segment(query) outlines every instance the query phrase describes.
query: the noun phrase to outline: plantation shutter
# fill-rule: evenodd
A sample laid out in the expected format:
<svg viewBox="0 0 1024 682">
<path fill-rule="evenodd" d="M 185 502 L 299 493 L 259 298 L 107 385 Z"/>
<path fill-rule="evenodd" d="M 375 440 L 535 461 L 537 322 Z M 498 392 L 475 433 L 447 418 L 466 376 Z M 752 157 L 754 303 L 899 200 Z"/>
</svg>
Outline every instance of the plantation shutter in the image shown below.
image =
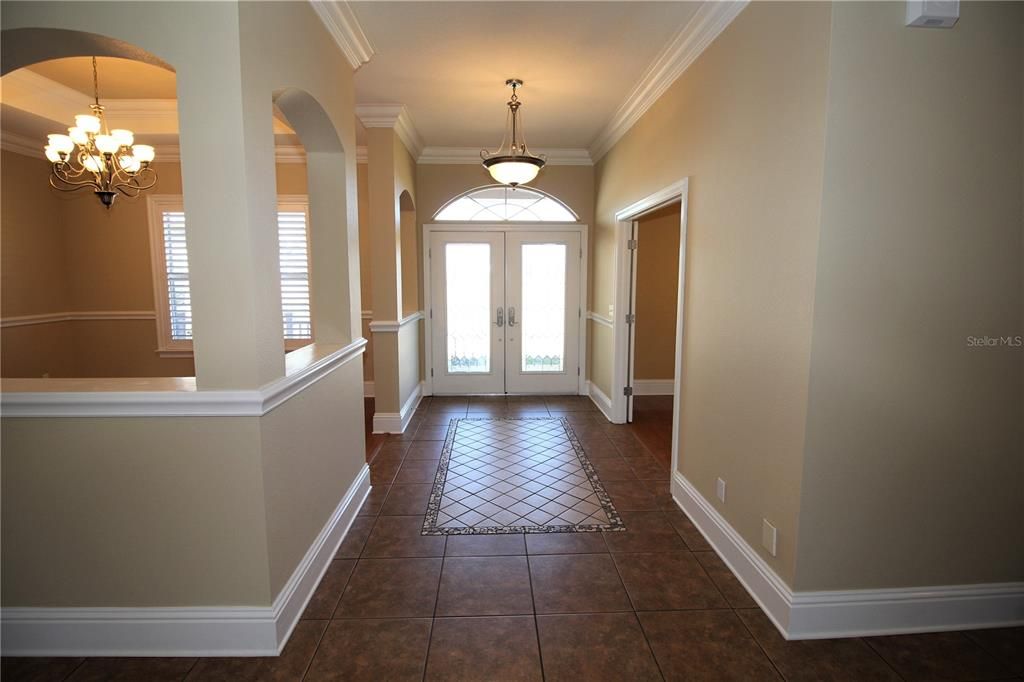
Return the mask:
<svg viewBox="0 0 1024 682">
<path fill-rule="evenodd" d="M 312 336 L 306 215 L 305 211 L 279 211 L 278 216 L 279 244 L 283 331 L 285 339 L 308 339 Z M 162 225 L 171 341 L 192 340 L 192 314 L 185 228 L 185 214 L 181 211 L 162 211 Z"/>
<path fill-rule="evenodd" d="M 183 211 L 162 211 L 162 228 L 167 287 L 167 293 L 171 340 L 192 340 L 192 314 L 185 230 L 185 215 Z"/>
<path fill-rule="evenodd" d="M 279 249 L 283 327 L 284 339 L 309 339 L 312 335 L 306 215 L 305 211 L 289 211 L 278 212 Z"/>
</svg>

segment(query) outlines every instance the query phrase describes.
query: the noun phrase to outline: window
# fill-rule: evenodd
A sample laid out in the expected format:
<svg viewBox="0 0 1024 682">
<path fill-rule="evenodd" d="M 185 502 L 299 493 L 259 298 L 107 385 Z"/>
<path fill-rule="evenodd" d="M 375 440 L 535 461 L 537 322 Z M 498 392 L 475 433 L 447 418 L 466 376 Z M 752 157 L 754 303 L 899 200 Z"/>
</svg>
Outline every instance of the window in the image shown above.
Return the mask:
<svg viewBox="0 0 1024 682">
<path fill-rule="evenodd" d="M 435 216 L 436 220 L 446 221 L 491 222 L 508 222 L 512 221 L 533 222 L 575 222 L 578 218 L 566 205 L 541 191 L 530 188 L 519 187 L 514 189 L 501 185 L 496 185 L 474 189 L 448 202 Z"/>
<path fill-rule="evenodd" d="M 149 197 L 151 250 L 157 306 L 157 316 L 160 352 L 166 355 L 189 355 L 192 350 L 192 313 L 185 229 L 186 218 L 180 196 L 157 195 Z M 312 338 L 312 327 L 310 298 L 307 197 L 279 197 L 278 225 L 283 331 L 286 349 L 301 347 Z"/>
</svg>

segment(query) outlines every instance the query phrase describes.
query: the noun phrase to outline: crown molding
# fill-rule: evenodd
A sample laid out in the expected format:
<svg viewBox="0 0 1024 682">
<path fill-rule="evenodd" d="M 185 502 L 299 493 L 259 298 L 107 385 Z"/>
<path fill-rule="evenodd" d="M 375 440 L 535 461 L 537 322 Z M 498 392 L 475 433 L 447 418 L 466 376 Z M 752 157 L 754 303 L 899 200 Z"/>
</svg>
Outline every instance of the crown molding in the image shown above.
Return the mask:
<svg viewBox="0 0 1024 682">
<path fill-rule="evenodd" d="M 473 147 L 425 147 L 417 160 L 417 163 L 431 165 L 475 165 L 481 163 L 480 149 Z M 558 148 L 539 148 L 531 149 L 531 153 L 546 156 L 548 165 L 559 166 L 593 166 L 593 161 L 590 152 L 586 149 Z"/>
<path fill-rule="evenodd" d="M 321 0 L 309 0 L 312 7 L 354 70 L 370 60 L 374 54 L 374 50 L 348 3 L 343 1 Z"/>
<path fill-rule="evenodd" d="M 591 144 L 589 150 L 595 162 L 608 152 L 738 15 L 748 5 L 748 0 L 733 0 L 729 1 L 703 3 L 692 18 L 661 52 L 644 74 L 637 85 Z"/>
<path fill-rule="evenodd" d="M 393 128 L 396 133 L 414 159 L 419 158 L 424 147 L 422 139 L 417 131 L 409 113 L 404 105 L 396 104 L 367 104 L 356 106 L 356 116 L 365 128 Z"/>
<path fill-rule="evenodd" d="M 45 154 L 43 148 L 46 142 L 44 139 L 36 140 L 27 136 L 4 130 L 0 136 L 0 146 L 3 150 L 34 158 L 45 159 Z"/>
</svg>

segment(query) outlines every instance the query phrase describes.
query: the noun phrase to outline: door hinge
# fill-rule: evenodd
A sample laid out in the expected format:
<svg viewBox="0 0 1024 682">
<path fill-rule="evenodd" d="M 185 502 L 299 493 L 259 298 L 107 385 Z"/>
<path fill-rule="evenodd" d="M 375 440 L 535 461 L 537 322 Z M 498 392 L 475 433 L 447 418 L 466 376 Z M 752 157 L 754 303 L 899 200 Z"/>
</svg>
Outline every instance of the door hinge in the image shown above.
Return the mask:
<svg viewBox="0 0 1024 682">
<path fill-rule="evenodd" d="M 635 324 L 636 318 L 636 317 L 635 313 L 629 313 L 627 314 L 626 315 L 626 324 Z"/>
<path fill-rule="evenodd" d="M 433 308 L 429 309 L 429 316 L 431 320 L 433 316 L 432 313 L 432 309 Z"/>
<path fill-rule="evenodd" d="M 577 376 L 580 376 L 581 372 L 580 367 L 578 367 L 577 370 Z"/>
<path fill-rule="evenodd" d="M 632 251 L 637 250 L 638 246 L 638 240 L 634 239 L 630 239 L 627 243 L 627 248 Z"/>
<path fill-rule="evenodd" d="M 623 390 L 623 395 L 628 397 L 633 395 L 633 387 L 629 386 L 625 386 Z"/>
<path fill-rule="evenodd" d="M 434 375 L 434 370 L 435 369 L 431 368 L 431 377 L 435 376 Z"/>
</svg>

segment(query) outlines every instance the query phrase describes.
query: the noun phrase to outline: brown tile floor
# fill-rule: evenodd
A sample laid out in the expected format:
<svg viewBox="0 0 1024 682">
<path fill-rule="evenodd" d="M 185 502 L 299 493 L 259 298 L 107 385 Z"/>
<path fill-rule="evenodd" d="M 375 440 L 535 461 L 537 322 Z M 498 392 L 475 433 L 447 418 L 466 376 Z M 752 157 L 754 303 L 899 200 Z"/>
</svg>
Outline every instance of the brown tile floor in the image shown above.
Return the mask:
<svg viewBox="0 0 1024 682">
<path fill-rule="evenodd" d="M 602 680 L 985 680 L 1024 679 L 1024 628 L 787 643 L 668 495 L 667 472 L 628 427 L 608 425 L 585 398 L 557 398 L 436 398 L 425 401 L 407 434 L 385 438 L 371 464 L 373 490 L 280 657 L 237 659 L 3 659 L 2 680 L 571 680 L 578 682 Z M 419 535 L 426 503 L 422 470 L 436 464 L 447 419 L 464 416 L 565 416 L 571 420 L 626 524 L 626 532 L 429 537 Z"/>
</svg>

